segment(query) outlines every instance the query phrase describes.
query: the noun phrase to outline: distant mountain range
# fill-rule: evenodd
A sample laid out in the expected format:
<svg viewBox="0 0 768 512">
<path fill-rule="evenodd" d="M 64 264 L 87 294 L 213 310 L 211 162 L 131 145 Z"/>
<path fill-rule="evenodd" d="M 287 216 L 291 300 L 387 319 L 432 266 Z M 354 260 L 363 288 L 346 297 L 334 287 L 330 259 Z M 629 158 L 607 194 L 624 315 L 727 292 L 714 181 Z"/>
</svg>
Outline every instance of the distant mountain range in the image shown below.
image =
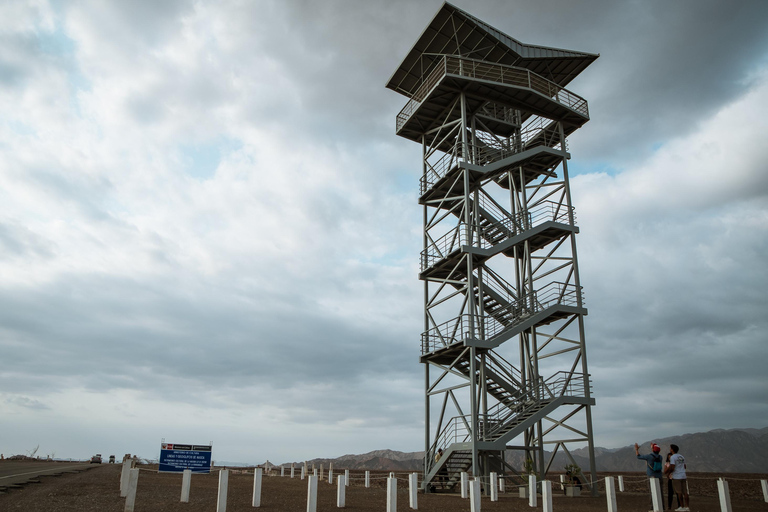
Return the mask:
<svg viewBox="0 0 768 512">
<path fill-rule="evenodd" d="M 645 441 L 641 446 L 641 453 L 649 453 L 651 441 L 661 445 L 663 455 L 667 453 L 670 443 L 678 445 L 687 462 L 688 470 L 694 472 L 749 473 L 768 473 L 768 427 L 760 429 L 747 429 L 713 430 L 708 432 L 688 434 Z M 315 459 L 307 462 L 328 468 L 331 462 L 339 469 L 360 469 L 402 471 L 420 471 L 423 467 L 423 452 L 402 452 L 390 450 L 378 450 L 358 455 L 346 455 L 337 458 Z M 638 461 L 634 453 L 634 445 L 616 449 L 595 447 L 596 467 L 598 471 L 635 472 L 644 471 L 643 463 Z M 571 451 L 577 463 L 584 468 L 589 467 L 586 449 Z M 521 454 L 508 451 L 508 461 L 515 467 L 521 467 L 523 462 Z M 566 462 L 564 455 L 558 454 L 552 466 L 555 470 L 559 470 L 565 466 Z"/>
</svg>

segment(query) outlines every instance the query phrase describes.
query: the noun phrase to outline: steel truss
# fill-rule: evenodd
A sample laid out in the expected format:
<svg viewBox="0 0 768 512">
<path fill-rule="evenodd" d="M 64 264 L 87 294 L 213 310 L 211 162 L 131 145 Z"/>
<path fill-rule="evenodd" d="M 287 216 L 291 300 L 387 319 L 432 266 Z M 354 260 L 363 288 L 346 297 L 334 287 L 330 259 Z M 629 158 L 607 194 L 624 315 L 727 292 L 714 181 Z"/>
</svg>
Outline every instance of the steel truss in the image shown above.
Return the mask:
<svg viewBox="0 0 768 512">
<path fill-rule="evenodd" d="M 419 202 L 423 207 L 423 248 L 420 259 L 420 278 L 424 284 L 424 331 L 421 336 L 421 361 L 425 368 L 425 489 L 452 487 L 465 471 L 476 477 L 487 477 L 493 470 L 512 477 L 534 472 L 543 480 L 550 471 L 564 469 L 555 465 L 556 455 L 575 465 L 574 448 L 589 461 L 585 482 L 596 481 L 591 416 L 592 399 L 585 344 L 584 317 L 587 313 L 580 281 L 575 237 L 578 231 L 569 185 L 567 136 L 589 120 L 587 102 L 552 80 L 524 68 L 446 53 L 431 56 L 431 67 L 424 70 L 420 84 L 410 94 L 410 100 L 397 117 L 397 134 L 423 144 Z M 448 16 L 466 23 L 468 15 L 452 7 Z M 523 457 L 507 458 L 507 451 L 520 451 Z"/>
</svg>

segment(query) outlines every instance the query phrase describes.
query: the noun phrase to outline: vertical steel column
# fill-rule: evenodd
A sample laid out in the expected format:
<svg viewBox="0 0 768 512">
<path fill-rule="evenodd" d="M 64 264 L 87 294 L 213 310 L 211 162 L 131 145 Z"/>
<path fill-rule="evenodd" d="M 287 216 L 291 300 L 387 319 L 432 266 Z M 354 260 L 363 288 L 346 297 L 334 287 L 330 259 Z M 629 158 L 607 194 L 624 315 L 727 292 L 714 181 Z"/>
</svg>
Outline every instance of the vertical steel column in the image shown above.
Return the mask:
<svg viewBox="0 0 768 512">
<path fill-rule="evenodd" d="M 591 494 L 597 497 L 597 488 L 594 484 L 597 480 L 595 461 L 591 409 L 591 405 L 586 405 L 585 409 L 588 443 L 588 448 L 591 472 Z M 579 314 L 578 318 L 579 338 L 585 398 L 590 399 L 591 394 L 587 360 L 584 323 L 583 315 Z M 576 289 L 578 307 L 583 307 L 583 300 L 582 296 L 575 235 L 571 233 L 570 237 L 574 272 L 574 282 Z M 570 226 L 574 226 L 574 220 L 567 162 L 567 158 L 563 157 L 562 161 L 563 169 L 563 175 Z M 566 151 L 566 140 L 562 123 L 558 123 L 562 151 Z"/>
</svg>

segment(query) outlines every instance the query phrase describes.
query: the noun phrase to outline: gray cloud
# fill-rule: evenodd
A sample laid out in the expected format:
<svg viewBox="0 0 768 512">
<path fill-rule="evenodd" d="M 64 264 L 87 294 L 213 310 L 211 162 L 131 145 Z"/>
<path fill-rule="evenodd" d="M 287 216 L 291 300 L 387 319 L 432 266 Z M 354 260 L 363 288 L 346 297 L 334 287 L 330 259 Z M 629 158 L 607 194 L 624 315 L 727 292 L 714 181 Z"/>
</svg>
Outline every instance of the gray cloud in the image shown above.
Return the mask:
<svg viewBox="0 0 768 512">
<path fill-rule="evenodd" d="M 3 355 L 0 392 L 10 415 L 0 416 L 8 451 L 21 451 L 43 414 L 63 427 L 49 439 L 91 450 L 74 415 L 107 410 L 98 423 L 120 417 L 138 452 L 155 450 L 159 435 L 209 437 L 211 410 L 227 436 L 226 458 L 289 459 L 278 447 L 290 445 L 323 456 L 380 448 L 420 449 L 424 370 L 417 361 L 422 299 L 417 275 L 421 214 L 415 195 L 420 147 L 394 137 L 394 117 L 406 100 L 382 86 L 441 3 L 396 1 L 381 5 L 337 0 L 328 2 L 78 4 L 64 8 L 58 23 L 74 44 L 71 53 L 41 59 L 31 32 L 9 37 L 0 61 L 14 70 L 0 96 L 9 121 L 30 126 L 26 131 L 2 126 L 0 181 L 7 207 L 0 215 L 0 345 Z M 765 110 L 766 7 L 759 3 L 725 4 L 562 2 L 547 6 L 489 1 L 458 5 L 524 42 L 601 53 L 601 58 L 571 87 L 590 101 L 593 120 L 572 139 L 575 202 L 580 223 L 579 254 L 590 315 L 587 319 L 588 352 L 598 404 L 594 411 L 599 444 L 618 445 L 659 435 L 721 427 L 764 426 L 768 418 L 763 374 L 765 321 L 766 183 L 760 120 L 744 112 Z M 218 166 L 203 181 L 186 175 L 187 148 L 202 145 L 218 154 Z M 243 452 L 255 421 L 264 426 L 265 446 Z M 91 87 L 74 95 L 73 73 L 81 73 Z"/>
</svg>

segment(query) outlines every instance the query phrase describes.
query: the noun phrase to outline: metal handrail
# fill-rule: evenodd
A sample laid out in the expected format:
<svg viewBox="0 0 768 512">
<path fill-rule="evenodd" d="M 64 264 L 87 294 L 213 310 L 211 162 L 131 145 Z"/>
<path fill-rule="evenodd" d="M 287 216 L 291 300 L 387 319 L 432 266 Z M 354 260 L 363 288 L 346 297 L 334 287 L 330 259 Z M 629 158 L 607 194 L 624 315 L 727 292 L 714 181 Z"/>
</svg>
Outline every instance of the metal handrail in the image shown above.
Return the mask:
<svg viewBox="0 0 768 512">
<path fill-rule="evenodd" d="M 552 130 L 551 125 L 554 121 L 536 116 L 533 122 L 526 123 L 521 130 L 518 137 L 508 140 L 500 141 L 491 136 L 478 131 L 475 135 L 480 140 L 478 144 L 467 143 L 465 147 L 462 141 L 457 140 L 449 151 L 433 162 L 427 161 L 425 172 L 420 179 L 420 195 L 424 194 L 441 179 L 458 166 L 460 161 L 471 161 L 478 165 L 489 165 L 527 150 L 537 147 L 550 147 L 554 149 L 562 149 L 560 137 L 546 138 L 546 132 Z M 567 141 L 564 149 L 567 150 Z"/>
<path fill-rule="evenodd" d="M 517 324 L 532 315 L 555 305 L 576 306 L 583 306 L 583 290 L 574 285 L 558 282 L 552 282 L 539 289 L 526 294 L 502 309 L 502 315 L 507 315 L 515 320 L 509 323 L 503 323 L 498 320 L 499 312 L 495 312 L 495 316 L 487 315 L 475 315 L 473 321 L 468 314 L 460 315 L 421 333 L 421 353 L 426 354 L 441 348 L 450 346 L 471 338 L 490 339 L 498 335 L 504 330 Z"/>
<path fill-rule="evenodd" d="M 541 94 L 589 119 L 588 105 L 585 99 L 569 91 L 556 83 L 545 78 L 527 69 L 456 56 L 445 55 L 438 63 L 397 116 L 396 121 L 396 130 L 399 131 L 444 75 L 450 74 L 517 86 L 524 87 Z"/>
<path fill-rule="evenodd" d="M 492 440 L 504 433 L 506 427 L 523 412 L 562 396 L 581 397 L 585 396 L 585 374 L 561 371 L 554 374 L 545 380 L 540 377 L 533 383 L 529 382 L 527 389 L 523 390 L 510 401 L 498 403 L 484 414 L 478 415 L 478 433 L 481 439 Z M 470 441 L 472 436 L 467 426 L 472 424 L 471 415 L 454 416 L 448 421 L 427 453 L 429 470 L 435 465 L 434 456 L 438 449 L 445 449 L 454 443 L 461 443 Z"/>
<path fill-rule="evenodd" d="M 494 219 L 486 216 L 491 222 L 490 226 L 484 227 L 476 224 L 470 225 L 462 222 L 422 250 L 420 254 L 421 271 L 424 271 L 443 259 L 449 254 L 464 245 L 485 249 L 491 248 L 508 239 L 545 222 L 552 221 L 569 225 L 570 219 L 568 206 L 559 202 L 543 201 L 529 210 L 517 212 L 514 216 L 501 219 Z M 500 229 L 509 235 L 499 240 L 493 240 L 492 234 Z M 574 208 L 570 206 L 570 211 L 575 212 Z"/>
</svg>

